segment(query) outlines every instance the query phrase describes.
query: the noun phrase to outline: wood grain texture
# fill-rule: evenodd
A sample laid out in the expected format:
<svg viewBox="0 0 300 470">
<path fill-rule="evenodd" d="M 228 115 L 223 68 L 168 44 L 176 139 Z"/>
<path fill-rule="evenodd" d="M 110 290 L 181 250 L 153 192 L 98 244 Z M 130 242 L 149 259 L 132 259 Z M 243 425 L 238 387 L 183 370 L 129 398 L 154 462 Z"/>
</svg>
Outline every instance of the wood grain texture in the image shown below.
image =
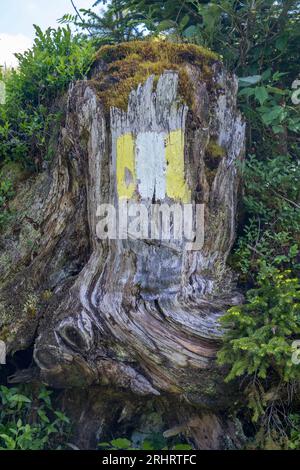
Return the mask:
<svg viewBox="0 0 300 470">
<path fill-rule="evenodd" d="M 240 180 L 236 164 L 244 157 L 245 127 L 236 105 L 237 79 L 225 71 L 220 62 L 214 65 L 210 88 L 202 78 L 201 68 L 186 63 L 185 68 L 193 90 L 193 108 L 189 109 L 180 96 L 177 71 L 165 70 L 154 87 L 153 76 L 131 93 L 127 112 L 114 108 L 107 115 L 94 87 L 97 76 L 96 71 L 93 80 L 76 83 L 69 90 L 65 125 L 62 129 L 56 159 L 50 170 L 34 182 L 34 189 L 30 203 L 35 209 L 38 232 L 34 252 L 24 252 L 14 274 L 7 274 L 1 286 L 1 308 L 12 313 L 0 323 L 2 329 L 12 328 L 6 339 L 8 353 L 34 345 L 35 377 L 52 386 L 61 388 L 99 386 L 109 386 L 141 396 L 172 395 L 202 409 L 225 409 L 232 399 L 223 382 L 223 373 L 215 361 L 222 334 L 218 320 L 228 307 L 243 301 L 235 287 L 233 274 L 227 266 L 226 261 L 235 240 L 237 208 Z M 158 240 L 116 240 L 102 241 L 97 238 L 97 208 L 99 204 L 110 203 L 118 207 L 121 195 L 151 205 L 153 198 L 168 203 L 175 202 L 178 195 L 197 204 L 205 204 L 205 241 L 201 251 L 187 251 L 185 242 L 177 242 L 176 250 Z M 225 151 L 214 171 L 209 166 L 207 149 L 212 141 Z M 30 319 L 23 308 L 26 297 L 33 290 L 37 296 L 38 314 Z M 51 298 L 41 302 L 45 291 L 51 291 Z M 128 151 L 125 163 L 117 158 Z M 178 136 L 184 136 L 183 148 L 179 145 Z M 127 167 L 127 187 L 122 178 Z M 12 300 L 11 291 L 17 292 L 18 299 Z M 174 160 L 169 170 L 166 165 L 170 159 Z"/>
</svg>

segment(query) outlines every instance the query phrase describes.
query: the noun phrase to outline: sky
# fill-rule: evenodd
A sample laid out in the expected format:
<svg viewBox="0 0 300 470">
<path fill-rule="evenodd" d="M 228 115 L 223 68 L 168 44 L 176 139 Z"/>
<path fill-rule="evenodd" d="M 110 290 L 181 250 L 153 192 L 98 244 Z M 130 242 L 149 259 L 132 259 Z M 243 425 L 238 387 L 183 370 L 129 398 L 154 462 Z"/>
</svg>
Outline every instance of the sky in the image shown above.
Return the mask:
<svg viewBox="0 0 300 470">
<path fill-rule="evenodd" d="M 55 27 L 59 26 L 56 21 L 66 13 L 74 13 L 70 0 L 0 0 L 0 65 L 16 66 L 17 62 L 14 56 L 14 52 L 23 52 L 31 46 L 34 38 L 34 31 L 33 24 L 38 24 L 43 30 L 50 26 Z M 89 8 L 94 3 L 93 0 L 73 0 L 78 8 Z"/>
</svg>

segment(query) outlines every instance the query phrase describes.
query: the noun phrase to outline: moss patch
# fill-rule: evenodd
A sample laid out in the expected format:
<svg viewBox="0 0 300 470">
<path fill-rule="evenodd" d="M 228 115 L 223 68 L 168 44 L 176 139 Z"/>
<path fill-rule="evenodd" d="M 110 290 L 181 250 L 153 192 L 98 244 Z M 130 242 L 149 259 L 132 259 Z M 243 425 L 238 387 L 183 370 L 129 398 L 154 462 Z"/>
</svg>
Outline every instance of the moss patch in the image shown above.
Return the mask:
<svg viewBox="0 0 300 470">
<path fill-rule="evenodd" d="M 220 146 L 215 140 L 211 140 L 208 145 L 206 149 L 205 157 L 204 159 L 207 170 L 206 169 L 206 174 L 207 180 L 210 186 L 211 186 L 213 182 L 217 172 L 217 170 L 222 159 L 225 157 L 226 153 L 225 149 Z"/>
<path fill-rule="evenodd" d="M 212 64 L 219 61 L 219 57 L 214 53 L 209 50 L 199 46 L 188 44 L 176 44 L 165 41 L 135 41 L 119 44 L 115 46 L 104 46 L 97 53 L 96 60 L 105 64 L 101 73 L 93 82 L 96 89 L 107 110 L 111 107 L 115 107 L 126 110 L 128 105 L 129 93 L 141 83 L 145 83 L 149 76 L 154 75 L 156 83 L 161 74 L 166 70 L 174 70 L 179 72 L 179 94 L 191 108 L 193 95 L 193 87 L 189 80 L 187 72 L 184 66 L 188 64 L 197 66 L 203 71 L 203 79 L 209 81 L 212 75 L 211 70 Z"/>
<path fill-rule="evenodd" d="M 220 162 L 223 157 L 225 156 L 226 152 L 224 148 L 220 146 L 217 142 L 213 141 L 210 141 L 206 149 L 205 160 L 205 162 L 209 169 L 213 170 L 218 168 Z"/>
</svg>

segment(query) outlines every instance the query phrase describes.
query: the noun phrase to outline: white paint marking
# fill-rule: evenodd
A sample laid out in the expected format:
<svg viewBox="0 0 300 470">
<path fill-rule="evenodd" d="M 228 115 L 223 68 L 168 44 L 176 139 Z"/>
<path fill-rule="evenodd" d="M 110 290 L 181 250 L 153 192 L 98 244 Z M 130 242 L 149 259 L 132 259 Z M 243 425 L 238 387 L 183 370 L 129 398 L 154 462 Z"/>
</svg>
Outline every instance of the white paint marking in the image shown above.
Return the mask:
<svg viewBox="0 0 300 470">
<path fill-rule="evenodd" d="M 166 166 L 165 143 L 166 134 L 154 132 L 146 132 L 144 133 L 138 133 L 136 141 L 136 172 L 137 176 L 139 193 L 143 199 L 152 199 L 155 193 L 156 200 L 165 200 L 166 192 Z"/>
</svg>

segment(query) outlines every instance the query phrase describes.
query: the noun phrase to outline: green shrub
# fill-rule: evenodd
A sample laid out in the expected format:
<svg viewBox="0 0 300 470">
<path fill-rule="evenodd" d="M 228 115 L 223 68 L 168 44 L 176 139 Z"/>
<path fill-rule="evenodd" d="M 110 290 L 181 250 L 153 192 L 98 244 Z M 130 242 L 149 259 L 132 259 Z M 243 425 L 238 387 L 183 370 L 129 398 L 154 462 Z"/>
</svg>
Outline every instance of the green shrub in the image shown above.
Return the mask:
<svg viewBox="0 0 300 470">
<path fill-rule="evenodd" d="M 12 74 L 13 81 L 7 83 L 8 100 L 13 98 L 16 103 L 30 105 L 36 107 L 41 103 L 50 103 L 60 92 L 64 91 L 70 82 L 75 79 L 83 79 L 87 74 L 93 58 L 93 47 L 90 42 L 83 42 L 79 36 L 72 37 L 70 28 L 47 29 L 44 33 L 38 26 L 35 26 L 36 36 L 33 47 L 24 53 L 16 55 L 19 61 L 19 67 L 17 71 Z"/>
<path fill-rule="evenodd" d="M 300 415 L 298 414 L 293 414 L 289 416 L 289 418 L 291 426 L 290 435 L 288 441 L 288 448 L 291 450 L 300 450 Z"/>
<path fill-rule="evenodd" d="M 6 104 L 0 106 L 0 163 L 7 159 L 18 160 L 29 166 L 34 167 L 45 155 L 52 128 L 60 117 L 58 112 L 59 106 L 55 106 L 55 100 L 65 91 L 72 80 L 83 79 L 88 72 L 93 60 L 94 50 L 92 43 L 83 40 L 78 36 L 73 37 L 70 28 L 47 29 L 44 33 L 39 27 L 35 26 L 36 36 L 32 49 L 16 55 L 19 61 L 18 69 L 10 72 L 5 79 L 6 87 Z"/>
<path fill-rule="evenodd" d="M 8 388 L 2 385 L 0 388 L 0 450 L 32 450 L 59 449 L 63 447 L 66 443 L 67 434 L 69 429 L 69 419 L 60 411 L 54 409 L 51 400 L 51 392 L 42 387 L 38 394 L 28 393 L 19 388 Z"/>
<path fill-rule="evenodd" d="M 300 286 L 299 279 L 291 277 L 291 270 L 281 271 L 263 262 L 257 278 L 257 288 L 247 291 L 247 301 L 244 305 L 232 307 L 221 321 L 226 330 L 224 345 L 218 355 L 220 364 L 227 364 L 231 366 L 231 370 L 226 380 L 231 380 L 244 374 L 253 375 L 261 379 L 266 379 L 268 373 L 272 370 L 276 372 L 280 379 L 286 382 L 300 378 L 300 368 L 292 363 L 292 342 L 300 333 Z"/>
</svg>

